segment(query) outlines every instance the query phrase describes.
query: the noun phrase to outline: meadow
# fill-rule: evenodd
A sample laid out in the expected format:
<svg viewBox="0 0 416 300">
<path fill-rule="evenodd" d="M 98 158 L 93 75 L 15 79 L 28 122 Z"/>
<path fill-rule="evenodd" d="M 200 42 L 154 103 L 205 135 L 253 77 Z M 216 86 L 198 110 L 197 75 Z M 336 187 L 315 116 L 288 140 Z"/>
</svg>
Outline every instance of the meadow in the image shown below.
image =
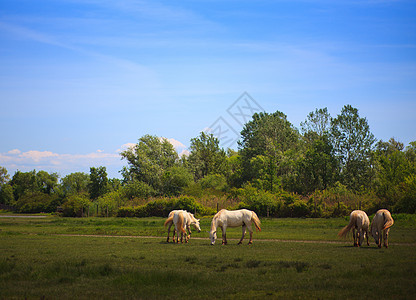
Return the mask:
<svg viewBox="0 0 416 300">
<path fill-rule="evenodd" d="M 416 288 L 416 223 L 414 215 L 397 215 L 390 234 L 390 248 L 377 249 L 372 239 L 369 247 L 354 248 L 351 239 L 339 240 L 335 234 L 347 223 L 347 218 L 321 219 L 262 219 L 262 232 L 254 232 L 254 244 L 249 247 L 247 237 L 243 245 L 237 246 L 237 240 L 241 234 L 241 228 L 227 230 L 228 246 L 210 245 L 208 237 L 210 218 L 202 218 L 201 223 L 202 233 L 193 233 L 189 244 L 166 243 L 166 230 L 163 226 L 164 218 L 64 218 L 49 216 L 42 218 L 0 218 L 0 299 L 7 299 L 66 299 L 70 298 L 85 299 L 97 298 L 102 299 L 166 299 L 182 297 L 206 299 L 218 298 L 231 299 L 293 298 L 312 299 L 350 299 L 360 297 L 375 297 L 383 299 L 414 299 Z"/>
</svg>

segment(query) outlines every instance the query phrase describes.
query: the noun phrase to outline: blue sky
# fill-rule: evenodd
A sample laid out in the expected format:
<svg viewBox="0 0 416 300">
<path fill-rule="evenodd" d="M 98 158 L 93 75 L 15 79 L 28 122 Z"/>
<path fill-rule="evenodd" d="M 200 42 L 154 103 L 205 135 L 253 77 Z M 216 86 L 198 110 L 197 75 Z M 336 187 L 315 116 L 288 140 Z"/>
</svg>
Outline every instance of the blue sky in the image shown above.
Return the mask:
<svg viewBox="0 0 416 300">
<path fill-rule="evenodd" d="M 124 163 L 118 152 L 147 133 L 170 139 L 179 152 L 186 150 L 191 139 L 220 120 L 237 133 L 243 128 L 228 110 L 235 103 L 244 108 L 243 93 L 247 92 L 256 105 L 268 112 L 283 111 L 296 128 L 314 109 L 326 107 L 334 118 L 346 103 L 358 108 L 361 116 L 366 117 L 376 138 L 385 140 L 394 137 L 406 144 L 416 139 L 416 1 L 365 0 L 359 1 L 300 0 L 254 1 L 143 1 L 69 0 L 39 1 L 1 0 L 0 5 L 0 165 L 6 167 L 12 176 L 16 170 L 27 171 L 35 169 L 56 172 L 63 176 L 76 171 L 88 172 L 91 166 L 106 166 L 110 177 L 118 177 Z"/>
</svg>

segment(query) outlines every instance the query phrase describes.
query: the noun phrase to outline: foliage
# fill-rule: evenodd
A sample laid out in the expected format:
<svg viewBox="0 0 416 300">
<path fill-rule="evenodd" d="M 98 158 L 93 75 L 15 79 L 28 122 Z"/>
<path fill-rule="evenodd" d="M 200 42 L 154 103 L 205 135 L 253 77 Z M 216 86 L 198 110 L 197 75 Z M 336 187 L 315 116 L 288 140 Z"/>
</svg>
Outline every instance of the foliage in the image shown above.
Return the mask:
<svg viewBox="0 0 416 300">
<path fill-rule="evenodd" d="M 37 192 L 30 192 L 26 193 L 20 197 L 14 204 L 17 212 L 24 213 L 30 213 L 51 212 L 56 212 L 56 207 L 60 204 L 60 200 L 57 195 L 52 195 L 43 193 L 39 191 Z"/>
<path fill-rule="evenodd" d="M 124 181 L 127 182 L 137 180 L 145 183 L 152 187 L 157 192 L 162 193 L 163 185 L 163 181 L 162 179 L 166 172 L 178 162 L 178 155 L 170 142 L 166 139 L 148 135 L 144 135 L 135 146 L 126 150 L 121 153 L 122 158 L 127 160 L 128 166 L 124 168 L 123 173 Z"/>
<path fill-rule="evenodd" d="M 241 140 L 239 143 L 242 160 L 244 181 L 251 181 L 255 179 L 261 179 L 268 181 L 268 190 L 273 192 L 276 181 L 276 176 L 287 175 L 291 170 L 291 163 L 296 157 L 296 151 L 290 151 L 298 149 L 300 140 L 299 133 L 287 119 L 286 115 L 278 111 L 272 114 L 264 113 L 254 114 L 252 120 L 246 123 L 241 133 Z"/>
<path fill-rule="evenodd" d="M 209 208 L 204 207 L 196 201 L 193 197 L 182 196 L 177 198 L 163 199 L 157 199 L 149 202 L 144 205 L 137 207 L 133 208 L 128 206 L 120 207 L 118 211 L 117 216 L 122 217 L 146 217 L 153 216 L 166 217 L 170 211 L 177 209 L 186 210 L 190 212 L 195 213 L 195 212 L 200 215 L 209 215 L 214 213 L 215 211 Z"/>
<path fill-rule="evenodd" d="M 190 148 L 191 152 L 188 158 L 187 163 L 188 167 L 191 171 L 196 181 L 201 179 L 208 175 L 215 174 L 224 174 L 226 166 L 226 155 L 224 150 L 220 148 L 219 144 L 219 140 L 211 134 L 206 134 L 205 132 L 201 132 L 199 137 L 191 139 L 191 143 Z"/>
<path fill-rule="evenodd" d="M 9 205 L 9 206 L 14 204 L 15 203 L 13 193 L 13 187 L 7 184 L 2 184 L 4 185 L 0 186 L 0 204 Z"/>
<path fill-rule="evenodd" d="M 346 104 L 335 118 L 331 118 L 327 108 L 318 109 L 308 114 L 306 120 L 300 124 L 300 133 L 288 120 L 286 115 L 279 111 L 272 113 L 256 113 L 242 128 L 238 151 L 230 149 L 226 151 L 219 146 L 219 140 L 211 134 L 201 133 L 190 141 L 189 154 L 180 157 L 168 139 L 150 135 L 143 135 L 135 145 L 120 153 L 128 165 L 122 169 L 123 180 L 113 178 L 107 179 L 106 167 L 92 167 L 89 174 L 78 172 L 67 175 L 58 182 L 59 174 L 42 171 L 16 172 L 11 179 L 5 168 L 0 167 L 0 208 L 27 212 L 46 211 L 62 211 L 65 216 L 150 216 L 154 215 L 161 216 L 178 207 L 194 210 L 203 215 L 215 213 L 215 209 L 250 208 L 261 216 L 280 217 L 331 217 L 348 215 L 352 209 L 362 209 L 370 214 L 384 207 L 395 213 L 416 213 L 416 140 L 406 146 L 393 138 L 386 142 L 380 140 L 377 144 L 366 119 L 359 116 L 358 109 Z"/>
<path fill-rule="evenodd" d="M 89 184 L 90 180 L 90 175 L 82 172 L 76 172 L 74 173 L 68 174 L 68 175 L 61 179 L 61 186 L 62 192 L 64 196 L 71 194 L 83 193 L 87 193 L 88 191 Z"/>
<path fill-rule="evenodd" d="M 331 120 L 331 135 L 336 157 L 338 158 L 341 169 L 340 175 L 343 183 L 350 189 L 357 191 L 368 184 L 370 176 L 370 163 L 371 153 L 375 140 L 374 136 L 371 132 L 367 120 L 359 116 L 358 110 L 350 105 L 345 105 L 337 118 Z"/>
<path fill-rule="evenodd" d="M 62 206 L 63 212 L 63 216 L 70 217 L 80 217 L 84 216 L 85 210 L 85 209 L 89 207 L 91 203 L 88 195 L 86 194 L 74 194 L 67 196 Z"/>
<path fill-rule="evenodd" d="M 94 200 L 103 195 L 107 192 L 108 181 L 107 176 L 106 167 L 100 166 L 102 167 L 95 168 L 97 167 L 91 167 L 90 170 L 90 177 L 89 175 L 90 180 L 88 186 L 90 197 L 90 198 Z"/>
</svg>

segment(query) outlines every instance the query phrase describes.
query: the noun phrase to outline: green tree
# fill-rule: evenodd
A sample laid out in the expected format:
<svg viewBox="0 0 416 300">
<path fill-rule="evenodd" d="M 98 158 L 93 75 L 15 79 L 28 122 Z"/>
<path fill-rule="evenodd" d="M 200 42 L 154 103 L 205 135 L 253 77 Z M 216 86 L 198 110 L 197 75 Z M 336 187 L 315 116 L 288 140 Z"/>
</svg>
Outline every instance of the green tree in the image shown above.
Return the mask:
<svg viewBox="0 0 416 300">
<path fill-rule="evenodd" d="M 0 204 L 9 205 L 13 206 L 15 203 L 14 201 L 13 190 L 12 186 L 8 184 L 2 184 L 4 185 L 0 186 Z"/>
<path fill-rule="evenodd" d="M 357 191 L 368 185 L 371 180 L 371 155 L 375 139 L 373 134 L 371 133 L 369 125 L 366 119 L 359 116 L 358 110 L 350 105 L 345 105 L 337 118 L 331 120 L 331 136 L 335 152 L 340 164 L 341 176 L 342 181 L 348 188 Z"/>
<path fill-rule="evenodd" d="M 324 190 L 331 186 L 336 182 L 338 171 L 338 164 L 334 155 L 334 151 L 331 143 L 325 134 L 310 144 L 303 158 L 298 162 L 299 174 L 297 181 L 297 186 L 299 186 L 298 192 L 305 194 L 313 192 L 316 190 Z"/>
<path fill-rule="evenodd" d="M 298 132 L 291 123 L 287 120 L 287 116 L 281 112 L 277 111 L 272 114 L 264 113 L 254 114 L 251 121 L 247 122 L 241 132 L 241 140 L 239 144 L 242 160 L 242 164 L 245 176 L 244 181 L 249 181 L 258 178 L 259 173 L 256 172 L 255 163 L 259 161 L 255 158 L 262 157 L 263 168 L 265 171 L 266 179 L 269 183 L 268 189 L 273 192 L 276 176 L 288 175 L 292 170 L 292 164 L 297 154 L 297 150 L 300 145 L 299 143 L 300 137 Z"/>
<path fill-rule="evenodd" d="M 13 187 L 13 192 L 15 200 L 17 200 L 26 193 L 33 193 L 39 191 L 36 178 L 36 172 L 34 169 L 33 171 L 27 172 L 16 171 L 12 178 L 12 179 L 9 184 Z"/>
<path fill-rule="evenodd" d="M 76 172 L 68 175 L 61 179 L 61 186 L 64 196 L 71 194 L 87 193 L 89 191 L 88 186 L 89 188 L 90 175 L 82 172 Z"/>
<path fill-rule="evenodd" d="M 162 178 L 163 192 L 164 195 L 172 196 L 176 196 L 180 194 L 183 190 L 183 189 L 187 187 L 192 183 L 193 179 L 192 174 L 188 170 L 188 169 L 183 166 L 178 165 L 170 168 L 166 171 Z"/>
<path fill-rule="evenodd" d="M 91 167 L 90 170 L 90 179 L 88 187 L 90 196 L 90 198 L 95 200 L 99 197 L 103 195 L 107 192 L 108 179 L 107 178 L 106 167 L 101 166 L 97 168 L 95 167 Z"/>
<path fill-rule="evenodd" d="M 45 171 L 38 171 L 36 175 L 37 185 L 40 191 L 49 195 L 55 191 L 53 190 L 57 187 L 59 175 L 55 173 L 50 174 Z"/>
<path fill-rule="evenodd" d="M 377 145 L 377 148 L 375 152 L 375 158 L 377 162 L 377 171 L 376 190 L 377 194 L 382 200 L 385 207 L 391 208 L 397 204 L 397 202 L 402 202 L 400 206 L 401 211 L 408 212 L 401 199 L 407 194 L 406 198 L 411 199 L 411 198 L 407 192 L 412 185 L 412 179 L 411 175 L 415 174 L 411 152 L 411 147 L 409 147 L 403 152 L 404 145 L 392 138 L 387 142 L 380 141 Z"/>
<path fill-rule="evenodd" d="M 201 131 L 199 137 L 191 139 L 190 152 L 188 159 L 188 166 L 193 174 L 195 181 L 197 181 L 201 179 L 207 175 L 214 174 L 224 174 L 226 166 L 226 154 L 224 150 L 219 146 L 219 140 L 211 134 L 207 134 Z"/>
<path fill-rule="evenodd" d="M 8 173 L 6 168 L 0 166 L 0 187 L 5 184 L 9 182 L 10 178 L 9 174 Z"/>
<path fill-rule="evenodd" d="M 326 107 L 322 109 L 317 109 L 313 112 L 309 113 L 306 120 L 300 124 L 301 126 L 301 131 L 306 140 L 312 141 L 318 138 L 322 137 L 330 132 L 331 124 L 331 117 Z"/>
<path fill-rule="evenodd" d="M 178 155 L 173 146 L 167 139 L 149 135 L 145 135 L 139 139 L 139 142 L 134 147 L 124 151 L 121 154 L 122 158 L 127 160 L 129 166 L 124 168 L 122 172 L 125 182 L 133 181 L 136 180 L 141 181 L 151 186 L 156 191 L 161 194 L 163 189 L 162 177 L 164 176 L 165 172 L 175 165 L 179 159 Z"/>
<path fill-rule="evenodd" d="M 10 184 L 8 184 L 10 180 L 10 177 L 8 173 L 6 168 L 0 166 L 0 204 L 11 205 L 13 204 L 13 189 Z"/>
</svg>

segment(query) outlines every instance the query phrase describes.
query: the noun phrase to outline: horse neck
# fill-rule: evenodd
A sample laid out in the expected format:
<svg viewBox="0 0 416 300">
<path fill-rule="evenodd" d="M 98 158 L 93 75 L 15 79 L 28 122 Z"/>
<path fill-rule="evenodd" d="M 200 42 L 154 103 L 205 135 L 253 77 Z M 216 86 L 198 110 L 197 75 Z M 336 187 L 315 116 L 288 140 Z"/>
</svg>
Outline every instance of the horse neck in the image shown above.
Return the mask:
<svg viewBox="0 0 416 300">
<path fill-rule="evenodd" d="M 212 220 L 211 227 L 211 233 L 216 232 L 218 224 L 218 218 L 213 217 L 215 218 Z"/>
</svg>

